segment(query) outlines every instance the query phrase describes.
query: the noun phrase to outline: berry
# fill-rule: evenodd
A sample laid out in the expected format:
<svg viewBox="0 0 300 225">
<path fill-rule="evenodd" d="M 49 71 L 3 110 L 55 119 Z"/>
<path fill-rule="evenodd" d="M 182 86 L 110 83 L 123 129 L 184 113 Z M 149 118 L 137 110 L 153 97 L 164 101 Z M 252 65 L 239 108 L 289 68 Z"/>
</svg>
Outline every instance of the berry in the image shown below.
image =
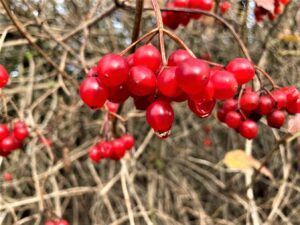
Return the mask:
<svg viewBox="0 0 300 225">
<path fill-rule="evenodd" d="M 176 67 L 171 67 L 163 69 L 158 75 L 157 78 L 157 87 L 160 92 L 164 95 L 168 97 L 177 97 L 182 94 L 182 92 L 178 85 L 175 73 L 176 69 Z"/>
<path fill-rule="evenodd" d="M 220 108 L 217 112 L 217 118 L 220 120 L 218 121 L 225 122 L 226 116 L 227 114 L 224 109 Z"/>
<path fill-rule="evenodd" d="M 214 89 L 213 85 L 211 81 L 209 81 L 205 87 L 200 91 L 202 92 L 200 92 L 195 95 L 190 95 L 190 98 L 194 101 L 211 100 L 213 99 L 214 95 Z"/>
<path fill-rule="evenodd" d="M 90 148 L 89 152 L 89 156 L 91 160 L 95 162 L 99 162 L 101 159 L 101 154 L 100 149 L 96 146 L 94 146 Z"/>
<path fill-rule="evenodd" d="M 6 70 L 4 66 L 0 64 L 0 88 L 2 88 L 7 85 L 9 78 L 8 72 Z"/>
<path fill-rule="evenodd" d="M 192 58 L 192 57 L 186 50 L 178 49 L 180 50 L 175 50 L 169 57 L 168 62 L 168 66 L 177 66 L 179 65 L 186 60 L 190 58 Z"/>
<path fill-rule="evenodd" d="M 106 101 L 105 105 L 109 111 L 109 112 L 114 113 L 116 113 L 119 107 L 119 104 L 118 103 L 114 103 L 109 101 Z"/>
<path fill-rule="evenodd" d="M 10 181 L 12 180 L 12 174 L 8 172 L 5 172 L 3 176 L 5 181 L 9 182 Z"/>
<path fill-rule="evenodd" d="M 270 127 L 277 128 L 279 129 L 284 124 L 285 120 L 285 113 L 283 111 L 279 110 L 276 110 L 271 113 L 272 114 L 267 115 L 267 122 Z"/>
<path fill-rule="evenodd" d="M 0 124 L 0 141 L 4 139 L 5 137 L 9 136 L 9 129 L 7 125 L 5 124 Z"/>
<path fill-rule="evenodd" d="M 299 98 L 295 101 L 291 103 L 286 106 L 287 111 L 291 114 L 295 114 L 300 113 L 300 95 Z"/>
<path fill-rule="evenodd" d="M 146 113 L 146 119 L 148 123 L 153 129 L 155 131 L 161 133 L 166 132 L 170 130 L 174 119 L 174 112 L 172 107 L 169 102 L 168 102 L 161 100 L 156 100 L 147 108 Z"/>
<path fill-rule="evenodd" d="M 210 74 L 210 70 L 208 64 L 198 59 L 192 58 L 186 60 L 179 65 L 176 70 L 176 77 L 179 87 L 185 92 L 190 95 L 194 95 L 200 92 L 203 87 L 208 83 Z"/>
<path fill-rule="evenodd" d="M 225 122 L 228 126 L 229 127 L 235 129 L 239 128 L 239 127 L 242 122 L 242 117 L 240 113 L 233 111 L 229 112 L 228 112 L 225 118 Z"/>
<path fill-rule="evenodd" d="M 259 104 L 259 95 L 257 93 L 253 92 L 248 92 L 244 94 L 243 95 L 240 100 L 240 106 L 241 110 L 250 112 L 256 110 Z"/>
<path fill-rule="evenodd" d="M 234 75 L 239 85 L 241 85 L 246 83 L 253 79 L 255 74 L 255 70 L 253 64 L 248 60 L 244 58 L 236 58 L 232 60 L 231 60 L 226 67 L 226 70 Z"/>
<path fill-rule="evenodd" d="M 116 54 L 108 54 L 103 57 L 99 61 L 97 66 L 98 74 L 100 80 L 103 84 L 104 85 L 110 87 L 117 86 L 125 82 L 127 78 L 129 69 L 127 62 L 123 57 Z"/>
<path fill-rule="evenodd" d="M 290 0 L 280 0 L 280 2 L 284 5 L 285 5 L 289 4 Z"/>
<path fill-rule="evenodd" d="M 115 139 L 111 142 L 112 148 L 112 152 L 111 159 L 115 160 L 119 160 L 124 157 L 126 150 L 124 142 L 120 139 Z"/>
<path fill-rule="evenodd" d="M 26 124 L 22 122 L 19 122 L 15 123 L 13 130 L 13 134 L 15 138 L 19 141 L 22 141 L 29 136 L 29 132 L 28 128 Z"/>
<path fill-rule="evenodd" d="M 126 85 L 127 84 L 123 84 L 113 87 L 106 88 L 106 89 L 108 93 L 108 100 L 114 103 L 121 103 L 125 102 L 128 98 L 130 94 L 128 89 Z"/>
<path fill-rule="evenodd" d="M 134 65 L 137 66 L 143 66 L 151 70 L 155 73 L 159 68 L 161 64 L 162 58 L 161 60 L 161 55 L 157 48 L 150 44 L 149 44 L 142 46 L 137 49 L 134 54 Z"/>
<path fill-rule="evenodd" d="M 60 219 L 62 220 L 58 220 L 55 225 L 69 225 L 68 221 L 66 220 Z"/>
<path fill-rule="evenodd" d="M 81 83 L 80 87 L 80 91 L 79 89 L 80 96 L 83 102 L 91 108 L 94 109 L 98 109 L 102 107 L 105 102 L 107 98 L 108 94 L 107 90 L 101 85 L 99 79 L 95 77 L 88 77 Z"/>
<path fill-rule="evenodd" d="M 236 99 L 230 98 L 231 99 L 226 99 L 223 103 L 222 108 L 225 112 L 226 113 L 230 112 L 231 111 L 236 111 L 238 108 L 238 103 Z"/>
<path fill-rule="evenodd" d="M 275 101 L 277 110 L 278 109 L 284 109 L 287 105 L 287 97 L 286 93 L 280 90 L 276 90 L 271 92 L 273 98 Z"/>
<path fill-rule="evenodd" d="M 45 224 L 46 225 L 57 225 L 56 221 L 51 220 L 47 220 Z"/>
<path fill-rule="evenodd" d="M 112 155 L 112 146 L 111 142 L 107 142 L 103 141 L 97 144 L 97 149 L 98 147 L 99 153 L 101 158 L 110 158 Z"/>
<path fill-rule="evenodd" d="M 209 11 L 213 8 L 213 4 L 214 4 L 213 0 L 190 0 L 189 5 L 190 8 L 194 9 L 198 9 L 202 10 Z M 200 15 L 195 15 L 197 14 L 191 16 L 195 19 L 201 18 L 200 17 Z"/>
<path fill-rule="evenodd" d="M 178 20 L 180 24 L 184 25 L 184 26 L 188 24 L 190 20 L 190 17 L 188 13 L 180 12 L 179 11 L 178 16 L 180 19 Z M 173 0 L 173 3 L 175 7 L 182 8 L 188 8 L 189 2 L 191 0 Z"/>
<path fill-rule="evenodd" d="M 212 111 L 214 108 L 216 101 L 214 100 L 205 100 L 197 102 L 195 102 L 191 100 L 189 100 L 188 103 L 188 105 L 192 112 L 197 115 L 197 116 L 201 118 L 205 118 L 211 115 Z"/>
<path fill-rule="evenodd" d="M 162 17 L 164 25 L 165 25 L 171 29 L 175 30 L 179 25 L 179 19 L 176 13 L 172 12 L 163 12 L 162 15 Z M 172 2 L 168 2 L 165 7 L 174 8 L 174 3 Z"/>
<path fill-rule="evenodd" d="M 214 87 L 214 97 L 219 100 L 223 100 L 231 98 L 234 96 L 237 90 L 238 86 L 238 84 L 233 74 L 229 72 L 225 71 L 218 71 L 214 73 L 211 78 L 211 81 Z"/>
<path fill-rule="evenodd" d="M 265 96 L 260 96 L 259 98 L 259 102 L 258 106 L 257 111 L 260 115 L 266 115 L 270 113 L 273 109 L 275 105 L 275 104 L 272 98 L 268 95 L 263 95 Z"/>
<path fill-rule="evenodd" d="M 20 143 L 14 136 L 11 135 L 3 139 L 0 143 L 0 147 L 3 152 L 10 152 L 15 150 L 19 148 L 20 148 L 21 144 Z"/>
<path fill-rule="evenodd" d="M 127 85 L 129 90 L 133 95 L 140 96 L 144 96 L 152 94 L 154 94 L 156 87 L 156 77 L 154 73 L 149 69 L 143 66 L 135 66 L 130 69 Z"/>
<path fill-rule="evenodd" d="M 231 7 L 231 3 L 227 1 L 224 1 L 220 3 L 219 6 L 221 14 L 225 14 Z"/>
<path fill-rule="evenodd" d="M 124 143 L 126 149 L 129 150 L 134 146 L 135 141 L 133 136 L 129 134 L 126 134 L 122 136 L 121 139 Z"/>
<path fill-rule="evenodd" d="M 134 66 L 134 57 L 133 59 L 134 55 L 135 54 L 131 54 L 126 57 L 126 61 L 129 67 L 130 68 Z"/>
<path fill-rule="evenodd" d="M 153 96 L 149 96 L 137 97 L 136 96 L 132 99 L 134 100 L 134 104 L 137 110 L 146 110 L 147 108 L 154 100 L 152 97 Z"/>
<path fill-rule="evenodd" d="M 300 93 L 299 92 L 295 86 L 291 86 L 289 87 L 281 88 L 280 91 L 284 92 L 286 95 L 287 101 L 287 105 L 288 105 L 296 101 L 297 101 L 298 97 Z"/>
<path fill-rule="evenodd" d="M 258 131 L 258 127 L 256 123 L 254 121 L 250 120 L 246 120 L 242 122 L 239 128 L 239 133 L 244 137 L 248 139 L 253 139 L 257 137 Z"/>
</svg>

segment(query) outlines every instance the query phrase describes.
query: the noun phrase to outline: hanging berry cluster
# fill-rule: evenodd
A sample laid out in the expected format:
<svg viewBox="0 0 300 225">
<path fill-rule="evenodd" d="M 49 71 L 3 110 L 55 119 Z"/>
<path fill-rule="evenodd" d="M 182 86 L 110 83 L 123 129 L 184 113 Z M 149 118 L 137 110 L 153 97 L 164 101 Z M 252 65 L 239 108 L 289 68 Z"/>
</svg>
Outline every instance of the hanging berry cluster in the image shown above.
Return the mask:
<svg viewBox="0 0 300 225">
<path fill-rule="evenodd" d="M 300 112 L 300 93 L 294 86 L 277 89 L 271 92 L 267 91 L 263 91 L 260 93 L 255 92 L 250 88 L 247 87 L 240 99 L 229 99 L 225 101 L 220 109 L 219 109 L 217 114 L 220 121 L 226 123 L 228 127 L 235 129 L 238 132 L 245 138 L 252 139 L 256 137 L 258 133 L 258 127 L 257 123 L 264 115 L 266 118 L 268 126 L 279 129 L 283 126 L 286 119 L 287 114 L 293 115 Z"/>
<path fill-rule="evenodd" d="M 287 6 L 285 5 L 289 4 L 290 0 L 274 0 L 274 8 L 273 12 L 271 12 L 260 6 L 256 5 L 254 13 L 255 13 L 255 15 L 256 21 L 260 22 L 263 21 L 266 16 L 272 21 L 273 20 L 280 14 L 281 14 L 282 10 L 282 6 Z"/>
<path fill-rule="evenodd" d="M 10 130 L 8 125 L 6 124 L 0 124 L 0 156 L 5 157 L 6 157 L 15 150 L 19 149 L 22 145 L 22 143 L 29 135 L 29 130 L 27 126 L 24 122 L 19 121 L 15 123 L 14 124 L 12 130 Z"/>
<path fill-rule="evenodd" d="M 134 145 L 135 140 L 133 136 L 129 134 L 125 134 L 119 138 L 114 139 L 110 141 L 101 141 L 89 149 L 89 156 L 91 160 L 98 163 L 100 160 L 105 159 L 110 159 L 118 161 L 119 160 L 123 158 L 127 150 L 130 150 Z"/>
</svg>

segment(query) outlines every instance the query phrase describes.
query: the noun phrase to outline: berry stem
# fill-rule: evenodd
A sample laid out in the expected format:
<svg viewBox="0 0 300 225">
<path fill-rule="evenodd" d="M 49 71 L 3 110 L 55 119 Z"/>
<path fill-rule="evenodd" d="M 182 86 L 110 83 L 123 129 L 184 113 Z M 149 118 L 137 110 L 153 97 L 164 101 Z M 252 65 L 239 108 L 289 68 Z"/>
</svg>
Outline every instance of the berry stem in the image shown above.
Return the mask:
<svg viewBox="0 0 300 225">
<path fill-rule="evenodd" d="M 261 68 L 255 65 L 256 66 L 254 66 L 256 70 L 260 72 L 263 76 L 267 78 L 273 87 L 274 88 L 279 88 L 279 87 L 274 81 L 268 73 Z"/>
</svg>

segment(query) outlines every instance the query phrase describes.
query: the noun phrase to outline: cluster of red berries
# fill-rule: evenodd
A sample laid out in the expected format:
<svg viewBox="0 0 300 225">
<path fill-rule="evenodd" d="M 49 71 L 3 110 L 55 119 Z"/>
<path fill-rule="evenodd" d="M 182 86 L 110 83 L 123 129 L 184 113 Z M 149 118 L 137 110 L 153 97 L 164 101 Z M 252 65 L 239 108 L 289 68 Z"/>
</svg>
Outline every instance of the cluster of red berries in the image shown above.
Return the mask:
<svg viewBox="0 0 300 225">
<path fill-rule="evenodd" d="M 260 22 L 263 21 L 266 16 L 271 20 L 274 20 L 280 13 L 281 15 L 282 10 L 281 5 L 285 6 L 285 5 L 289 4 L 290 0 L 274 0 L 274 8 L 273 12 L 271 12 L 262 7 L 256 5 L 254 13 L 255 13 L 255 15 L 256 21 Z"/>
<path fill-rule="evenodd" d="M 0 64 L 0 88 L 2 88 L 6 86 L 9 80 L 9 75 L 7 71 L 4 66 Z"/>
<path fill-rule="evenodd" d="M 0 156 L 5 157 L 6 157 L 13 151 L 18 149 L 22 146 L 22 142 L 29 136 L 29 130 L 27 126 L 24 122 L 19 121 L 15 123 L 14 124 L 12 130 L 10 130 L 8 125 L 6 124 L 0 124 Z"/>
<path fill-rule="evenodd" d="M 129 134 L 125 134 L 119 138 L 114 139 L 110 141 L 101 141 L 94 146 L 90 148 L 89 152 L 89 156 L 92 161 L 97 162 L 98 162 L 103 159 L 110 159 L 118 161 L 119 160 L 123 158 L 127 150 L 130 150 L 134 145 L 135 140 L 133 136 Z"/>
<path fill-rule="evenodd" d="M 55 220 L 50 220 L 46 221 L 45 225 L 69 225 L 69 222 L 66 220 L 62 219 L 59 219 Z"/>
<path fill-rule="evenodd" d="M 227 124 L 227 126 L 234 129 L 244 137 L 248 139 L 252 139 L 256 137 L 258 133 L 258 127 L 257 123 L 264 115 L 266 118 L 268 126 L 279 129 L 283 126 L 286 119 L 286 114 L 295 114 L 300 113 L 300 93 L 294 86 L 277 89 L 271 92 L 259 93 L 255 92 L 250 88 L 247 87 L 240 99 L 230 99 L 226 100 L 218 111 L 217 115 L 219 120 Z"/>
<path fill-rule="evenodd" d="M 202 16 L 201 15 L 182 12 L 172 12 L 168 11 L 170 12 L 163 12 L 162 15 L 164 25 L 171 29 L 175 29 L 180 25 L 186 26 L 188 24 L 191 19 L 198 19 Z M 209 11 L 213 8 L 214 4 L 214 0 L 172 0 L 172 1 L 167 2 L 166 7 L 171 8 L 185 8 L 196 9 L 200 10 Z M 222 0 L 219 4 L 219 9 L 221 14 L 225 14 L 231 7 L 231 3 L 225 0 Z"/>
</svg>

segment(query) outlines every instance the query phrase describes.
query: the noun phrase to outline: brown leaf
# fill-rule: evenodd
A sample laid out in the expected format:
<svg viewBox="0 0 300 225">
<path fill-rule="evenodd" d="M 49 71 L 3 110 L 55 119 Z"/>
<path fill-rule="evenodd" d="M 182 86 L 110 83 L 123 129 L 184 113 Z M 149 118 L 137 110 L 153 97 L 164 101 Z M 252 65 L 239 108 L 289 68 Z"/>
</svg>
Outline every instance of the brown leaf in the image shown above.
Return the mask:
<svg viewBox="0 0 300 225">
<path fill-rule="evenodd" d="M 273 13 L 274 9 L 274 0 L 255 0 L 256 4 L 261 7 Z"/>
</svg>

